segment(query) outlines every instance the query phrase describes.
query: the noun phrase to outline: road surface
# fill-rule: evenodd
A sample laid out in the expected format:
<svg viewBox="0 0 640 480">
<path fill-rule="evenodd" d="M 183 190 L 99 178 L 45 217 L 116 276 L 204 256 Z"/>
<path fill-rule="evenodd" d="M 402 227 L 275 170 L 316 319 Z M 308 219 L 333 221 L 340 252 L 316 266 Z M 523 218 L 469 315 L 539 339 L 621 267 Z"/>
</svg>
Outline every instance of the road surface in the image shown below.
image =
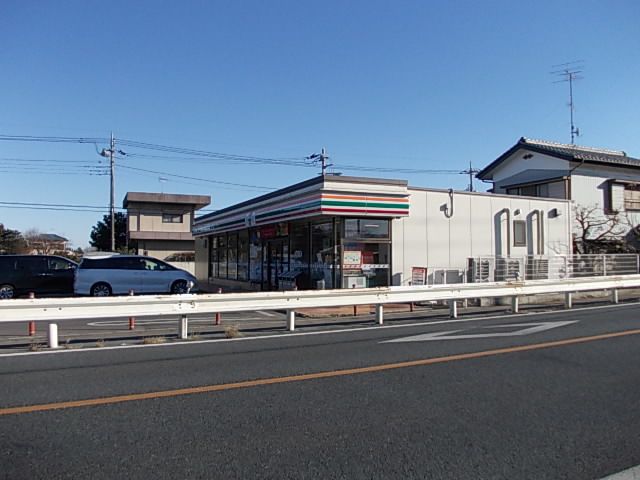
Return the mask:
<svg viewBox="0 0 640 480">
<path fill-rule="evenodd" d="M 561 312 L 469 318 L 454 322 L 358 328 L 206 342 L 0 356 L 0 478 L 321 478 L 368 479 L 411 478 L 598 479 L 640 464 L 640 327 L 638 303 Z"/>
</svg>

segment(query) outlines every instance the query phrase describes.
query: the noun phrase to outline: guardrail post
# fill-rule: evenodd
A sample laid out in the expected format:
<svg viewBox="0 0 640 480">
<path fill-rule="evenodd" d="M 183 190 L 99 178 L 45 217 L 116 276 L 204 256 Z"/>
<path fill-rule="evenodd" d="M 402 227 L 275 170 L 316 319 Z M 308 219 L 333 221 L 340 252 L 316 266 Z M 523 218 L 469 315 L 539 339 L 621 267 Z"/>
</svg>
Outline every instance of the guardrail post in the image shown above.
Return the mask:
<svg viewBox="0 0 640 480">
<path fill-rule="evenodd" d="M 612 289 L 611 292 L 611 302 L 615 304 L 619 303 L 618 289 Z"/>
<path fill-rule="evenodd" d="M 383 317 L 384 313 L 383 305 L 378 303 L 375 307 L 375 315 L 376 321 L 379 325 L 383 325 L 384 321 Z"/>
<path fill-rule="evenodd" d="M 52 323 L 48 325 L 48 338 L 49 348 L 50 348 L 54 349 L 59 347 L 58 338 L 58 328 L 57 324 L 53 323 Z"/>
<path fill-rule="evenodd" d="M 129 316 L 128 320 L 129 326 L 129 330 L 134 330 L 135 328 L 135 317 L 131 316 Z M 132 289 L 130 290 L 129 291 L 129 296 L 134 296 L 134 290 Z"/>
<path fill-rule="evenodd" d="M 566 292 L 565 295 L 565 305 L 564 303 L 565 309 L 571 309 L 572 307 L 572 292 Z"/>
<path fill-rule="evenodd" d="M 512 296 L 511 299 L 511 309 L 512 313 L 519 313 L 519 297 L 517 296 Z"/>
<path fill-rule="evenodd" d="M 28 335 L 31 336 L 35 336 L 36 332 L 36 325 L 35 321 L 30 321 L 28 325 Z M 35 292 L 29 292 L 28 294 L 28 298 L 30 299 L 34 299 L 35 297 Z"/>
<path fill-rule="evenodd" d="M 607 269 L 606 254 L 603 254 L 603 276 L 607 276 Z"/>
<path fill-rule="evenodd" d="M 449 304 L 450 314 L 449 313 L 450 318 L 456 318 L 458 317 L 457 310 L 457 304 L 455 300 L 449 300 Z"/>
<path fill-rule="evenodd" d="M 188 319 L 187 315 L 182 315 L 180 316 L 179 325 L 179 335 L 178 335 L 180 339 L 184 340 L 188 338 Z"/>
<path fill-rule="evenodd" d="M 220 325 L 221 323 L 221 314 L 218 312 L 216 312 L 215 315 L 215 325 Z M 222 288 L 218 288 L 217 294 L 222 294 Z"/>
<path fill-rule="evenodd" d="M 288 309 L 287 311 L 286 309 L 287 329 L 289 331 L 294 331 L 295 329 L 295 311 L 292 309 Z"/>
</svg>

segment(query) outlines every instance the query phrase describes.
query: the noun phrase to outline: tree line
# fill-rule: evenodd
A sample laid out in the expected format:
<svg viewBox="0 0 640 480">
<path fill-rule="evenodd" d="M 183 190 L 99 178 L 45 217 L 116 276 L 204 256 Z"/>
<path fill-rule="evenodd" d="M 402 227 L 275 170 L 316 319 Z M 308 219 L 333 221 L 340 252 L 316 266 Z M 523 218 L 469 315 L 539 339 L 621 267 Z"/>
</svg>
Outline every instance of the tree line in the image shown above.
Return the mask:
<svg viewBox="0 0 640 480">
<path fill-rule="evenodd" d="M 74 250 L 65 250 L 57 249 L 55 242 L 46 241 L 39 230 L 34 228 L 22 232 L 16 229 L 11 229 L 0 222 L 0 255 L 13 254 L 28 254 L 33 253 L 58 255 L 75 260 L 81 257 L 84 252 L 80 246 Z M 91 228 L 89 245 L 99 251 L 111 251 L 111 220 L 110 215 L 105 215 Z M 115 241 L 116 251 L 123 252 L 128 250 L 127 245 L 126 223 L 127 219 L 125 213 L 119 212 L 115 214 Z"/>
</svg>

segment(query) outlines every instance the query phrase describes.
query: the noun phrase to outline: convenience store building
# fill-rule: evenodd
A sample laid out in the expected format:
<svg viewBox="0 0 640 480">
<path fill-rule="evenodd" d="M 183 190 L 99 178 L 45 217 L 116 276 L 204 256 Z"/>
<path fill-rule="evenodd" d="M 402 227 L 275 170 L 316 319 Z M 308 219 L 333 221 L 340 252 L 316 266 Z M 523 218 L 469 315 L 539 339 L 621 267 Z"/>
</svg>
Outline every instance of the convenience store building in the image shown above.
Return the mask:
<svg viewBox="0 0 640 480">
<path fill-rule="evenodd" d="M 465 269 L 469 258 L 480 256 L 558 255 L 571 253 L 571 210 L 569 201 L 412 187 L 402 180 L 325 175 L 313 178 L 195 219 L 192 232 L 195 238 L 196 275 L 204 289 L 209 284 L 256 290 L 320 289 L 409 285 L 416 270 Z"/>
</svg>

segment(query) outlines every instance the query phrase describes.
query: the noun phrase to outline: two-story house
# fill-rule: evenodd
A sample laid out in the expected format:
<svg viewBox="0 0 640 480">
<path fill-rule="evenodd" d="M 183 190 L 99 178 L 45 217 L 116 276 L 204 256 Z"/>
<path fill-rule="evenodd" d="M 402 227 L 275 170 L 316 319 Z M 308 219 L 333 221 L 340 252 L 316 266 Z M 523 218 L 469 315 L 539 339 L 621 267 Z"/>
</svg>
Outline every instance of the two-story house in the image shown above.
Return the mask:
<svg viewBox="0 0 640 480">
<path fill-rule="evenodd" d="M 493 182 L 493 193 L 566 199 L 573 201 L 574 233 L 578 239 L 584 234 L 585 220 L 590 229 L 585 236 L 590 238 L 619 236 L 640 223 L 640 159 L 630 157 L 623 151 L 587 147 L 530 139 L 522 137 L 518 142 L 477 174 L 477 178 L 486 182 Z"/>
<path fill-rule="evenodd" d="M 139 192 L 127 192 L 122 205 L 127 211 L 127 233 L 129 246 L 135 248 L 138 254 L 147 255 L 162 259 L 175 254 L 194 254 L 194 239 L 191 232 L 195 211 L 209 205 L 211 200 L 211 196 Z"/>
</svg>

